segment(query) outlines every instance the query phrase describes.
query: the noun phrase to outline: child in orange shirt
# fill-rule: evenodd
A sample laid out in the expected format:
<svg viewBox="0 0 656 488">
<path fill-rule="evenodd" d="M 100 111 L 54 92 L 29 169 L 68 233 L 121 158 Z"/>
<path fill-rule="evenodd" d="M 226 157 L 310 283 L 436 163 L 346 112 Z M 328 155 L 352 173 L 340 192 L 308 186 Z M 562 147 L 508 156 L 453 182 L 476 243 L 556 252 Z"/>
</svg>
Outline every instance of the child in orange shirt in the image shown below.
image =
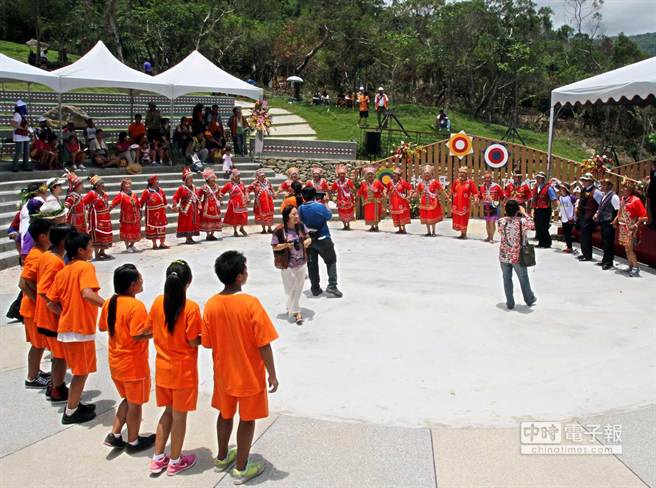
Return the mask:
<svg viewBox="0 0 656 488">
<path fill-rule="evenodd" d="M 50 229 L 49 233 L 50 249 L 39 257 L 37 269 L 36 304 L 34 317 L 37 331 L 44 338 L 47 348 L 51 351 L 52 363 L 51 371 L 52 377 L 46 389 L 46 398 L 53 403 L 59 403 L 68 401 L 68 390 L 64 381 L 66 370 L 66 364 L 63 343 L 57 340 L 58 317 L 48 309 L 46 295 L 53 283 L 57 273 L 64 268 L 65 242 L 66 237 L 75 229 L 69 224 L 55 224 Z"/>
<path fill-rule="evenodd" d="M 154 444 L 155 434 L 140 437 L 139 432 L 142 415 L 142 405 L 148 402 L 150 393 L 150 371 L 148 361 L 148 340 L 152 335 L 145 327 L 148 314 L 144 304 L 134 297 L 143 291 L 143 278 L 135 266 L 131 264 L 124 264 L 114 270 L 114 295 L 103 305 L 99 321 L 99 330 L 109 332 L 108 354 L 111 375 L 122 401 L 118 408 L 111 432 L 106 436 L 104 444 L 113 448 L 125 449 L 129 454 L 145 450 Z M 123 427 L 127 422 L 128 442 L 123 441 L 121 433 Z"/>
<path fill-rule="evenodd" d="M 202 318 L 198 304 L 186 298 L 186 291 L 192 280 L 191 269 L 184 260 L 176 260 L 167 267 L 164 294 L 157 297 L 151 306 L 146 327 L 151 330 L 157 352 L 155 377 L 157 405 L 166 407 L 157 427 L 154 455 L 150 463 L 151 474 L 159 474 L 166 469 L 167 475 L 172 476 L 190 468 L 197 462 L 194 454 L 182 455 L 182 447 L 185 435 L 187 413 L 196 409 L 198 390 L 197 356 L 200 339 Z M 165 447 L 170 434 L 171 440 L 170 459 L 165 453 Z"/>
<path fill-rule="evenodd" d="M 70 261 L 57 275 L 46 296 L 49 301 L 48 308 L 59 317 L 57 339 L 63 343 L 65 360 L 73 375 L 70 385 L 68 401 L 62 419 L 63 424 L 83 423 L 95 418 L 95 405 L 83 405 L 80 400 L 88 375 L 96 371 L 95 334 L 98 310 L 105 302 L 97 293 L 100 288 L 93 265 L 89 262 L 93 255 L 92 238 L 87 234 L 72 232 L 67 237 L 65 243 L 66 252 Z"/>
<path fill-rule="evenodd" d="M 26 339 L 31 345 L 28 355 L 27 379 L 25 381 L 25 387 L 29 389 L 39 389 L 46 388 L 50 379 L 50 375 L 40 371 L 40 365 L 46 344 L 45 337 L 38 333 L 34 320 L 34 315 L 36 303 L 37 279 L 37 267 L 40 256 L 49 248 L 50 244 L 48 235 L 52 222 L 46 219 L 36 218 L 30 223 L 28 231 L 35 244 L 26 256 L 19 282 L 19 287 L 23 293 L 20 309 L 20 314 L 23 318 L 26 332 Z"/>
<path fill-rule="evenodd" d="M 235 468 L 230 472 L 236 484 L 241 484 L 261 474 L 265 468 L 261 463 L 247 462 L 254 434 L 255 420 L 269 416 L 265 369 L 268 374 L 269 393 L 275 392 L 278 386 L 272 350 L 269 344 L 279 336 L 266 312 L 258 299 L 241 291 L 248 278 L 246 258 L 238 251 L 226 251 L 215 260 L 215 272 L 224 286 L 223 290 L 209 299 L 204 308 L 202 342 L 205 347 L 212 349 L 214 366 L 214 386 L 212 406 L 220 412 L 217 420 L 218 454 L 215 463 L 216 471 L 226 471 L 236 459 Z M 238 407 L 240 420 L 237 435 L 237 450 L 227 448 L 233 425 L 233 419 Z"/>
</svg>

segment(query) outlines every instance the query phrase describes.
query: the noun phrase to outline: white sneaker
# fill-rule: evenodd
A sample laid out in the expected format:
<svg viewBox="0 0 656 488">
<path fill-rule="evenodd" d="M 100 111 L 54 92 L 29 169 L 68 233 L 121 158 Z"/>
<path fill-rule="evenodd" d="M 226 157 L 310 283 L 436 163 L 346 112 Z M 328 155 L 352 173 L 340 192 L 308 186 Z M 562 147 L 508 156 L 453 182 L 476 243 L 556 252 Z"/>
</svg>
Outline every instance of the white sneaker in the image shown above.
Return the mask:
<svg viewBox="0 0 656 488">
<path fill-rule="evenodd" d="M 87 169 L 86 168 L 84 164 L 79 164 L 78 169 L 83 170 Z"/>
</svg>

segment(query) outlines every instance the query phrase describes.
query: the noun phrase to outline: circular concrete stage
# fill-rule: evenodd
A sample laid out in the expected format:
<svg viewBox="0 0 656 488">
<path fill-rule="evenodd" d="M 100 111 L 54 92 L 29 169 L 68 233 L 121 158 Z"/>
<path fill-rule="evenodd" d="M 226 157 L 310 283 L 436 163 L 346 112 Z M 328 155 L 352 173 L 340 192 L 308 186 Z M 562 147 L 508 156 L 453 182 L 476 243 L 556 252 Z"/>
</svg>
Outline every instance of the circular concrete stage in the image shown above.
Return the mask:
<svg viewBox="0 0 656 488">
<path fill-rule="evenodd" d="M 341 232 L 339 222 L 332 225 L 338 256 L 339 283 L 345 298 L 308 297 L 309 282 L 301 302 L 308 318 L 302 328 L 288 322 L 284 314 L 284 296 L 279 272 L 274 269 L 268 236 L 256 235 L 191 246 L 175 245 L 168 251 L 145 251 L 134 255 L 122 254 L 122 245 L 113 247 L 114 261 L 96 263 L 105 298 L 112 294 L 111 273 L 119 263 L 134 262 L 145 277 L 145 291 L 140 297 L 148 306 L 162 288 L 165 267 L 176 257 L 190 261 L 195 276 L 188 295 L 201 304 L 220 287 L 212 270 L 214 258 L 225 249 L 243 250 L 249 261 L 249 282 L 244 290 L 261 298 L 281 336 L 274 344 L 281 388 L 269 399 L 272 412 L 325 419 L 350 420 L 402 426 L 516 426 L 519 418 L 546 420 L 587 416 L 615 409 L 628 409 L 654 402 L 656 398 L 654 329 L 656 276 L 644 271 L 641 279 L 630 279 L 615 271 L 603 272 L 592 263 L 581 263 L 557 250 L 537 250 L 538 266 L 529 273 L 538 300 L 536 307 L 524 307 L 516 281 L 516 310 L 506 311 L 497 256 L 499 245 L 482 242 L 482 222 L 472 222 L 472 238 L 464 242 L 453 238 L 449 220 L 438 225 L 438 238 L 423 238 L 421 225 L 413 224 L 408 230 L 416 235 L 396 236 L 387 220 L 379 234 L 365 233 L 360 225 L 351 232 Z M 0 272 L 0 298 L 3 312 L 14 295 L 19 271 L 14 268 Z M 211 392 L 212 378 L 210 353 L 204 349 L 200 354 L 201 390 Z M 107 343 L 104 334 L 99 334 L 98 343 Z"/>
</svg>

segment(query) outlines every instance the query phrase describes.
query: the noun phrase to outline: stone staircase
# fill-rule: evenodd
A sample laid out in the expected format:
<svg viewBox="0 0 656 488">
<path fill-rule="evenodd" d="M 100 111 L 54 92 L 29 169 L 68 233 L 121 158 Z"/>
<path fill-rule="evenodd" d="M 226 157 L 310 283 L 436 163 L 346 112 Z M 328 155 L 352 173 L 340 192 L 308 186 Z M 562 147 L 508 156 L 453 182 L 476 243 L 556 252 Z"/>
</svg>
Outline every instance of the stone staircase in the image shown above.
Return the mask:
<svg viewBox="0 0 656 488">
<path fill-rule="evenodd" d="M 62 175 L 62 171 L 35 171 L 28 173 L 24 172 L 18 173 L 0 172 L 0 227 L 2 231 L 0 243 L 0 270 L 19 264 L 14 242 L 6 237 L 6 231 L 17 210 L 20 190 L 33 181 L 44 181 L 48 178 Z M 147 178 L 153 174 L 158 174 L 161 186 L 170 202 L 173 195 L 181 183 L 181 176 L 182 166 L 165 167 L 145 167 L 143 174 L 131 176 L 133 184 L 133 189 L 139 196 L 147 185 Z M 81 176 L 88 176 L 94 172 L 101 175 L 105 181 L 107 190 L 111 199 L 118 193 L 121 179 L 126 176 L 123 170 L 116 169 L 100 170 L 89 169 L 77 172 Z M 238 157 L 234 159 L 236 167 L 240 169 L 242 182 L 246 185 L 250 184 L 255 178 L 255 170 L 261 166 L 258 162 L 253 162 L 248 158 Z M 167 234 L 174 239 L 176 230 L 178 216 L 176 212 L 167 211 L 168 223 Z M 272 170 L 267 169 L 267 176 L 275 189 L 287 178 L 283 175 L 275 174 Z M 115 241 L 119 240 L 118 232 L 119 224 L 118 220 L 120 211 L 118 207 L 112 211 L 112 217 Z M 220 166 L 212 165 L 217 173 L 217 184 L 222 185 L 228 181 L 224 178 Z M 199 173 L 193 178 L 196 185 L 201 186 L 204 182 Z M 282 205 L 282 197 L 278 197 L 273 201 L 277 210 Z M 222 214 L 226 213 L 227 197 L 223 197 L 222 202 Z M 255 225 L 252 210 L 249 215 L 249 225 Z M 275 222 L 280 222 L 280 216 L 276 210 Z M 333 208 L 333 216 L 336 217 L 337 211 Z M 84 187 L 88 191 L 89 187 L 88 182 Z M 226 232 L 232 232 L 229 228 Z"/>
</svg>

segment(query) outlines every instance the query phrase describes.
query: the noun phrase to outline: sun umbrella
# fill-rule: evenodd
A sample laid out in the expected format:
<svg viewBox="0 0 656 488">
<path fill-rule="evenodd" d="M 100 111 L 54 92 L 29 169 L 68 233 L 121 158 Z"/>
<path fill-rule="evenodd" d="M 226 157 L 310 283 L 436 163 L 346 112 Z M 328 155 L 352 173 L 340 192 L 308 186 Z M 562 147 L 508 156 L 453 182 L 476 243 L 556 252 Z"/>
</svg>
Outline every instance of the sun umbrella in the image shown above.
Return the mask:
<svg viewBox="0 0 656 488">
<path fill-rule="evenodd" d="M 301 78 L 297 76 L 291 76 L 287 78 L 288 83 L 289 82 L 294 82 L 303 83 L 304 80 Z"/>
<path fill-rule="evenodd" d="M 26 42 L 26 45 L 30 47 L 35 48 L 37 45 L 38 41 L 34 39 L 30 39 L 30 40 Z M 40 46 L 44 49 L 48 47 L 48 43 L 41 41 Z"/>
</svg>

